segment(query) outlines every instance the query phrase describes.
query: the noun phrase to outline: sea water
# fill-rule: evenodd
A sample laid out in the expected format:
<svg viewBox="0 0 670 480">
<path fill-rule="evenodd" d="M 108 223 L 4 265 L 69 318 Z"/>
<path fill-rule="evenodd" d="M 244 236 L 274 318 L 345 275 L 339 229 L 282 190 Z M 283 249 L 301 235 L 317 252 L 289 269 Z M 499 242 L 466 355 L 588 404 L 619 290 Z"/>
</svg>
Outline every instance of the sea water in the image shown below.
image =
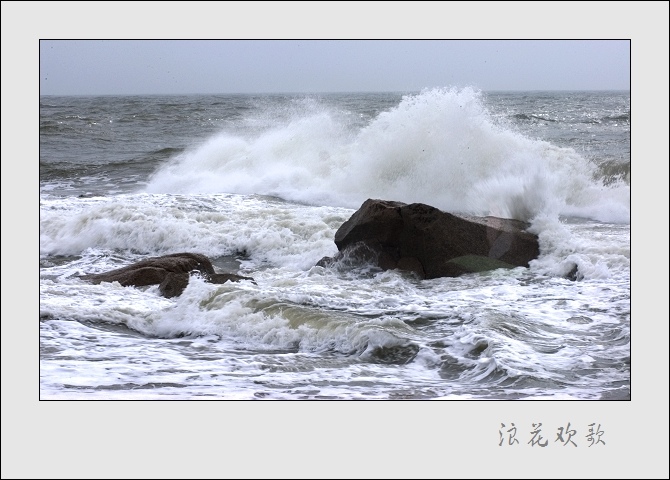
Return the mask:
<svg viewBox="0 0 670 480">
<path fill-rule="evenodd" d="M 630 398 L 630 92 L 490 92 L 446 87 L 416 92 L 335 94 L 40 97 L 40 381 L 40 399 L 474 399 L 493 400 L 530 399 L 626 400 Z M 328 267 L 315 266 L 322 257 L 335 255 L 334 234 L 367 198 L 429 204 L 445 211 L 525 220 L 539 239 L 541 255 L 526 268 L 502 269 L 459 277 L 421 280 L 409 273 L 341 262 Z M 209 256 L 217 272 L 247 275 L 256 280 L 214 285 L 193 276 L 181 297 L 162 298 L 157 287 L 124 287 L 116 283 L 89 284 L 78 276 L 109 271 L 149 257 L 189 251 Z M 577 266 L 577 278 L 567 275 Z"/>
</svg>

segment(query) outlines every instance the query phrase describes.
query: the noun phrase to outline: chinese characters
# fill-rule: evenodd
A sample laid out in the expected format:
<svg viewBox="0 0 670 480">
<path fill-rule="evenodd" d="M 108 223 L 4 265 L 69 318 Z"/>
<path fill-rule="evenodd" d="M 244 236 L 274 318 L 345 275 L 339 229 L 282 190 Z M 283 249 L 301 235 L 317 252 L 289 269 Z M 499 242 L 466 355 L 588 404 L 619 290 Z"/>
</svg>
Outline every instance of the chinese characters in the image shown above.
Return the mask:
<svg viewBox="0 0 670 480">
<path fill-rule="evenodd" d="M 532 423 L 527 435 L 523 431 L 519 431 L 514 423 L 506 424 L 501 422 L 498 432 L 498 446 L 510 446 L 521 445 L 518 436 L 525 440 L 526 437 L 530 439 L 524 444 L 534 447 L 545 448 L 550 445 L 549 439 L 545 437 L 542 422 Z M 606 442 L 602 439 L 605 432 L 602 428 L 601 424 L 592 423 L 588 424 L 588 433 L 580 438 L 577 430 L 569 421 L 565 426 L 561 426 L 557 428 L 556 437 L 553 443 L 565 447 L 578 447 L 578 441 L 583 445 L 581 438 L 585 438 L 587 447 L 591 447 L 599 445 L 605 446 Z"/>
</svg>

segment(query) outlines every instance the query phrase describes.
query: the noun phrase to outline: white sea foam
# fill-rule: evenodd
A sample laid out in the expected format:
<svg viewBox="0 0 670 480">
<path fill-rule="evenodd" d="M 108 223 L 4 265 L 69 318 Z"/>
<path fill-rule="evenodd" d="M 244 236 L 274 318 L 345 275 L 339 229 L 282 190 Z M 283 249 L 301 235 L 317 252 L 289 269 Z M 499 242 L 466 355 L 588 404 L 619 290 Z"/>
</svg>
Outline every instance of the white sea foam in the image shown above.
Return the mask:
<svg viewBox="0 0 670 480">
<path fill-rule="evenodd" d="M 490 116 L 476 91 L 438 89 L 407 97 L 397 106 L 365 122 L 316 101 L 297 101 L 284 110 L 281 103 L 241 118 L 239 127 L 213 137 L 199 147 L 183 152 L 156 173 L 145 192 L 81 198 L 42 188 L 40 209 L 40 394 L 45 398 L 274 398 L 458 398 L 597 399 L 603 392 L 624 398 L 630 393 L 630 258 L 629 187 L 618 185 L 604 186 L 594 179 L 593 166 L 575 152 L 526 137 Z M 429 203 L 442 209 L 529 219 L 539 237 L 541 254 L 529 267 L 420 281 L 409 273 L 338 264 L 332 267 L 314 266 L 321 257 L 335 255 L 334 233 L 368 197 Z M 214 285 L 194 277 L 180 297 L 161 298 L 157 287 L 123 287 L 116 282 L 92 285 L 76 277 L 81 274 L 107 271 L 151 256 L 184 251 L 200 252 L 213 259 L 235 255 L 241 263 L 241 273 L 256 280 Z M 577 266 L 577 281 L 564 278 Z"/>
<path fill-rule="evenodd" d="M 254 257 L 254 261 L 293 266 L 300 269 L 308 269 L 324 256 L 334 254 L 337 250 L 333 242 L 334 231 L 354 212 L 347 209 L 330 207 L 310 207 L 254 197 L 235 195 L 206 196 L 202 195 L 154 195 L 140 194 L 95 199 L 43 199 L 40 222 L 40 247 L 42 255 L 79 255 L 91 249 L 116 250 L 130 250 L 142 255 L 155 255 L 185 251 L 196 251 L 213 258 L 241 253 Z"/>
<path fill-rule="evenodd" d="M 333 239 L 336 231 L 353 213 L 352 209 L 333 207 L 314 207 L 255 196 L 231 195 L 179 195 L 138 194 L 103 198 L 43 198 L 40 219 L 40 250 L 42 255 L 86 255 L 89 270 L 100 271 L 119 267 L 108 251 L 132 251 L 137 258 L 186 251 L 196 251 L 212 258 L 239 254 L 250 258 L 243 265 L 249 272 L 269 266 L 298 271 L 310 271 L 317 276 L 320 267 L 314 267 L 321 257 L 334 255 L 337 251 Z M 593 222 L 578 220 L 567 222 L 546 215 L 537 218 L 531 230 L 539 235 L 541 256 L 531 262 L 531 269 L 537 273 L 565 277 L 576 265 L 582 278 L 606 278 L 610 275 L 627 274 L 630 267 L 630 231 L 628 225 L 603 224 L 594 232 Z M 70 263 L 67 272 L 61 270 L 57 275 L 93 273 L 78 271 L 84 265 Z"/>
<path fill-rule="evenodd" d="M 539 214 L 573 215 L 613 222 L 630 222 L 630 188 L 623 184 L 604 186 L 595 178 L 596 167 L 571 149 L 557 147 L 543 141 L 531 139 L 499 124 L 486 109 L 479 93 L 472 89 L 430 89 L 418 95 L 406 96 L 398 106 L 380 114 L 362 129 L 352 131 L 352 123 L 338 111 L 312 107 L 286 115 L 285 123 L 251 135 L 225 133 L 214 137 L 199 147 L 180 154 L 156 172 L 145 190 L 152 193 L 234 193 L 275 195 L 290 200 L 313 204 L 357 208 L 366 198 L 380 198 L 408 202 L 423 202 L 444 210 L 531 220 Z"/>
</svg>

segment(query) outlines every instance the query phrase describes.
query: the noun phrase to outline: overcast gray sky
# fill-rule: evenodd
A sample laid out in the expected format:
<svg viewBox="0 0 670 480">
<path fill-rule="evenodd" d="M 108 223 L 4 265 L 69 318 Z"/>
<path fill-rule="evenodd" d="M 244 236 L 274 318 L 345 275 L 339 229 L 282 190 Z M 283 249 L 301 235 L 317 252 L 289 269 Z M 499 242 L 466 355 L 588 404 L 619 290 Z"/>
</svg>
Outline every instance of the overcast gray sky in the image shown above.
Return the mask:
<svg viewBox="0 0 670 480">
<path fill-rule="evenodd" d="M 423 88 L 472 85 L 483 90 L 626 90 L 630 88 L 630 42 L 626 40 L 40 40 L 40 95 L 239 93 L 296 92 L 419 91 Z"/>
</svg>

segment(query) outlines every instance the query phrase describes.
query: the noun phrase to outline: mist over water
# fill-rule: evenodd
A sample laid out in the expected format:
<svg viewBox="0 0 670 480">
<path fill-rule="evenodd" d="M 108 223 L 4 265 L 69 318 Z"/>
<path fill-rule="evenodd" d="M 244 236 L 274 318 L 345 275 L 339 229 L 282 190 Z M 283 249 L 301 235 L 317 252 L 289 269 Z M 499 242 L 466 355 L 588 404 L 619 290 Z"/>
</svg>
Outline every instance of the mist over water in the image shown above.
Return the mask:
<svg viewBox="0 0 670 480">
<path fill-rule="evenodd" d="M 576 216 L 617 223 L 630 221 L 630 187 L 624 181 L 605 184 L 596 165 L 570 148 L 557 147 L 545 141 L 532 139 L 492 115 L 485 105 L 480 91 L 465 89 L 435 89 L 404 96 L 398 105 L 362 123 L 361 116 L 349 115 L 324 103 L 300 100 L 278 113 L 275 104 L 257 114 L 262 120 L 250 123 L 256 127 L 249 132 L 223 132 L 173 158 L 152 176 L 145 190 L 151 193 L 221 193 L 262 194 L 310 204 L 358 208 L 366 198 L 391 199 L 407 203 L 422 202 L 447 211 L 512 218 L 531 221 L 540 216 Z M 281 120 L 276 123 L 266 122 L 269 115 Z"/>
</svg>

